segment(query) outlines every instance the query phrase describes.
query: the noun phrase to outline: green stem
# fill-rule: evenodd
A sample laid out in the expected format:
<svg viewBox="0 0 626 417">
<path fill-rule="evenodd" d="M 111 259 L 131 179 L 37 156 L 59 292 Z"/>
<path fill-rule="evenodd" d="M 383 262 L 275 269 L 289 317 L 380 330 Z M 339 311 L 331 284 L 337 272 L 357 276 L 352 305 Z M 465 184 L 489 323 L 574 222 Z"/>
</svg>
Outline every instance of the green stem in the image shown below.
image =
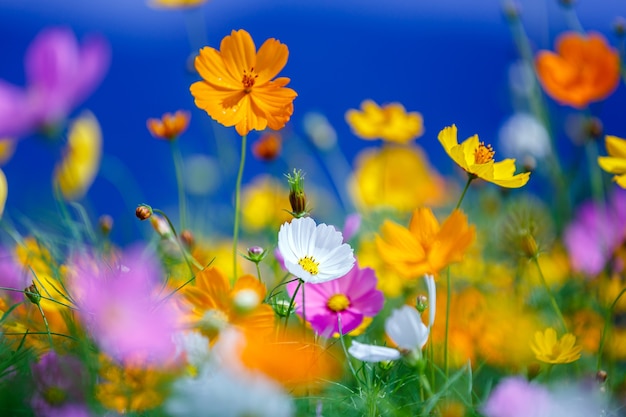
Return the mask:
<svg viewBox="0 0 626 417">
<path fill-rule="evenodd" d="M 625 292 L 626 294 L 626 288 L 623 288 L 606 312 L 605 318 L 605 322 L 600 341 L 598 350 L 598 354 L 596 370 L 599 371 L 601 370 L 602 362 L 602 357 L 604 346 L 608 332 L 609 332 L 609 328 L 611 321 L 611 316 L 614 309 L 620 299 Z"/>
<path fill-rule="evenodd" d="M 448 377 L 449 373 L 449 318 L 450 314 L 451 294 L 451 287 L 450 266 L 447 269 L 447 278 L 446 311 L 445 327 L 444 344 L 444 366 L 446 378 Z"/>
<path fill-rule="evenodd" d="M 476 178 L 477 178 L 476 175 L 468 173 L 468 179 L 466 183 L 462 193 L 456 206 L 455 209 L 459 209 L 467 191 L 472 181 Z"/>
<path fill-rule="evenodd" d="M 546 281 L 538 260 L 538 256 L 535 256 L 532 258 L 537 268 L 540 279 L 543 286 L 549 297 L 551 305 L 554 310 L 560 321 L 564 331 L 567 333 L 568 331 L 566 322 L 562 313 L 551 290 Z"/>
<path fill-rule="evenodd" d="M 240 212 L 241 187 L 242 183 L 243 172 L 245 164 L 246 148 L 247 135 L 242 136 L 242 141 L 240 163 L 237 178 L 235 192 L 235 214 L 233 236 L 233 278 L 237 278 L 237 250 L 239 230 Z"/>
<path fill-rule="evenodd" d="M 54 350 L 54 346 L 51 333 L 50 330 L 49 325 L 46 318 L 42 308 L 41 307 L 39 303 L 36 304 L 42 317 L 46 330 L 51 348 L 52 349 Z"/>
<path fill-rule="evenodd" d="M 38 335 L 44 335 L 55 336 L 64 337 L 73 340 L 77 342 L 80 340 L 72 336 L 48 331 L 49 332 L 32 332 L 28 331 L 26 332 L 3 332 L 2 334 L 6 336 L 17 336 Z"/>
<path fill-rule="evenodd" d="M 346 357 L 346 361 L 347 361 L 350 369 L 356 381 L 357 381 L 361 384 L 362 384 L 361 380 L 360 380 L 356 371 L 352 363 L 351 358 L 349 354 L 345 344 L 344 337 L 342 329 L 341 317 L 338 313 L 337 317 L 340 343 Z"/>
<path fill-rule="evenodd" d="M 591 184 L 591 189 L 594 200 L 600 204 L 604 204 L 604 187 L 602 175 L 602 172 L 597 162 L 598 158 L 597 142 L 592 139 L 587 139 L 585 146 L 585 154 L 586 154 Z"/>
<path fill-rule="evenodd" d="M 153 208 L 153 212 L 162 216 L 167 222 L 174 236 L 174 239 L 190 271 L 191 276 L 195 275 L 192 264 L 201 270 L 205 268 L 195 258 L 189 254 L 178 237 L 176 230 L 168 216 L 163 211 L 159 209 Z"/>
<path fill-rule="evenodd" d="M 303 283 L 302 279 L 298 279 L 298 284 L 295 290 L 293 295 L 292 295 L 285 320 L 284 329 L 286 329 L 290 317 L 291 311 L 294 306 L 295 300 L 295 298 L 299 290 Z"/>
<path fill-rule="evenodd" d="M 186 212 L 187 214 L 185 191 L 182 167 L 182 157 L 177 138 L 170 141 L 173 160 L 178 193 L 179 206 L 180 228 L 181 231 L 186 230 Z"/>
<path fill-rule="evenodd" d="M 260 268 L 259 266 L 259 262 L 255 262 L 255 263 L 257 274 L 258 279 L 261 283 L 262 281 Z"/>
<path fill-rule="evenodd" d="M 0 290 L 12 291 L 16 292 L 20 292 L 24 294 L 34 295 L 38 295 L 41 299 L 43 299 L 56 303 L 72 310 L 74 310 L 78 311 L 78 309 L 69 305 L 63 303 L 56 300 L 52 298 L 47 297 L 40 294 L 31 293 L 31 292 L 8 287 L 0 287 Z"/>
</svg>

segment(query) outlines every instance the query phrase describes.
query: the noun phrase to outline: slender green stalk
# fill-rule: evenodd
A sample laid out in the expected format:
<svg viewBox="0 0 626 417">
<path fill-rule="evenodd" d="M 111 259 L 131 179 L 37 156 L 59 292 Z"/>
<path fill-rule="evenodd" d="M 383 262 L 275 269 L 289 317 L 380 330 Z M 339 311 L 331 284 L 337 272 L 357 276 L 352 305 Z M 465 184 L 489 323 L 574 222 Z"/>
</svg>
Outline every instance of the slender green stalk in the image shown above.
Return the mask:
<svg viewBox="0 0 626 417">
<path fill-rule="evenodd" d="M 38 296 L 42 299 L 43 299 L 56 303 L 72 310 L 74 310 L 78 311 L 78 309 L 69 305 L 65 304 L 54 299 L 38 294 Z M 0 287 L 0 290 L 19 292 L 26 294 L 35 294 L 25 290 L 21 290 L 13 288 L 7 287 Z"/>
<path fill-rule="evenodd" d="M 455 209 L 459 209 L 467 191 L 472 181 L 476 178 L 477 178 L 476 175 L 468 173 L 468 179 L 466 183 L 462 193 L 456 206 Z"/>
<path fill-rule="evenodd" d="M 179 206 L 180 228 L 181 231 L 186 230 L 186 215 L 187 213 L 185 191 L 182 167 L 182 157 L 177 138 L 169 141 L 170 143 L 175 172 L 178 194 Z"/>
<path fill-rule="evenodd" d="M 41 307 L 39 303 L 36 304 L 36 305 L 42 317 L 45 326 L 51 348 L 52 349 L 54 350 L 54 346 L 48 322 L 42 308 Z"/>
<path fill-rule="evenodd" d="M 586 154 L 591 184 L 591 189 L 594 200 L 603 205 L 604 203 L 604 186 L 602 172 L 597 161 L 599 156 L 597 146 L 597 142 L 592 139 L 588 139 L 585 144 L 585 154 Z"/>
<path fill-rule="evenodd" d="M 568 333 L 567 325 L 563 315 L 550 288 L 547 283 L 543 274 L 542 270 L 538 261 L 538 257 L 536 255 L 532 258 L 537 268 L 541 282 L 549 297 L 552 306 L 554 310 L 560 321 L 564 331 Z"/>
<path fill-rule="evenodd" d="M 159 209 L 153 208 L 153 212 L 162 216 L 167 222 L 173 234 L 177 245 L 183 256 L 192 276 L 196 275 L 195 274 L 192 267 L 192 264 L 201 270 L 205 268 L 205 266 L 201 265 L 194 257 L 189 254 L 182 244 L 177 234 L 174 226 L 168 216 L 163 211 Z"/>
<path fill-rule="evenodd" d="M 237 250 L 239 230 L 240 214 L 241 209 L 240 205 L 242 180 L 245 163 L 247 135 L 242 136 L 242 141 L 240 163 L 237 178 L 235 192 L 235 214 L 233 236 L 233 278 L 237 278 Z"/>
<path fill-rule="evenodd" d="M 299 290 L 303 283 L 302 279 L 298 279 L 298 284 L 291 298 L 289 306 L 287 312 L 285 320 L 284 328 L 286 329 L 286 328 L 288 324 L 291 312 L 294 306 L 296 296 Z"/>
<path fill-rule="evenodd" d="M 258 280 L 261 282 L 262 282 L 261 271 L 260 272 L 259 262 L 255 262 L 256 269 L 257 273 Z"/>
<path fill-rule="evenodd" d="M 32 332 L 28 331 L 26 332 L 3 332 L 2 334 L 5 336 L 17 336 L 38 335 L 45 335 L 62 337 L 67 338 L 73 340 L 77 342 L 79 341 L 78 339 L 72 336 L 48 331 L 49 332 Z"/>
<path fill-rule="evenodd" d="M 626 288 L 623 288 L 606 312 L 605 317 L 605 322 L 600 341 L 598 351 L 596 368 L 597 372 L 601 370 L 602 362 L 602 357 L 604 346 L 609 329 L 611 321 L 611 315 L 615 307 L 620 299 L 626 292 Z"/>
<path fill-rule="evenodd" d="M 345 344 L 341 321 L 341 317 L 338 313 L 337 317 L 340 343 L 346 357 L 346 361 L 347 361 L 350 369 L 356 381 L 357 381 L 361 384 L 361 381 L 354 367 L 353 367 L 351 359 Z"/>
</svg>

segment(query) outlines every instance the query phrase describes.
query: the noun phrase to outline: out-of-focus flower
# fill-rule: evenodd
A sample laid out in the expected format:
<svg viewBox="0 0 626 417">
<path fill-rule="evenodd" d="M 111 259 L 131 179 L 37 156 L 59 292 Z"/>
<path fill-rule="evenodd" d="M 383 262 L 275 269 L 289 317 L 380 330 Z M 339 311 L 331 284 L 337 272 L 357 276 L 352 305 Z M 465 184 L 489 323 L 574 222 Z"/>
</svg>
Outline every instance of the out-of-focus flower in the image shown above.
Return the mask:
<svg viewBox="0 0 626 417">
<path fill-rule="evenodd" d="M 572 223 L 568 225 L 564 233 L 564 239 L 573 270 L 587 274 L 593 277 L 598 275 L 611 260 L 615 252 L 626 239 L 626 192 L 617 189 L 606 204 L 600 205 L 592 201 L 584 203 L 580 206 Z M 620 271 L 623 266 L 616 264 L 611 266 Z"/>
<path fill-rule="evenodd" d="M 550 392 L 544 387 L 536 384 L 530 383 L 519 377 L 509 377 L 500 382 L 491 394 L 481 410 L 488 417 L 548 417 L 550 408 Z"/>
<path fill-rule="evenodd" d="M 559 36 L 555 44 L 556 53 L 543 50 L 538 52 L 535 59 L 537 75 L 541 84 L 548 95 L 558 102 L 576 108 L 585 108 L 589 103 L 602 100 L 609 96 L 618 86 L 620 77 L 620 58 L 617 50 L 609 45 L 603 35 L 596 33 L 581 34 L 574 32 L 566 32 Z"/>
<path fill-rule="evenodd" d="M 357 234 L 360 228 L 361 224 L 361 215 L 357 213 L 353 213 L 346 216 L 343 231 L 342 229 L 342 234 L 345 242 L 349 241 L 353 237 Z"/>
<path fill-rule="evenodd" d="M 388 264 L 381 259 L 376 246 L 375 241 L 371 235 L 361 237 L 355 246 L 357 248 L 357 255 L 356 257 L 359 261 L 359 266 L 372 268 L 375 272 L 378 280 L 378 288 L 389 298 L 395 298 L 400 296 L 409 282 L 400 274 L 396 270 L 393 266 Z"/>
<path fill-rule="evenodd" d="M 258 160 L 267 161 L 272 161 L 279 156 L 282 148 L 282 139 L 279 133 L 273 132 L 269 132 L 264 134 L 252 145 L 252 153 Z"/>
<path fill-rule="evenodd" d="M 195 60 L 195 67 L 203 80 L 192 84 L 190 91 L 194 97 L 196 106 L 206 111 L 213 119 L 227 127 L 234 126 L 240 136 L 247 135 L 250 130 L 263 130 L 267 127 L 274 130 L 280 130 L 290 118 L 293 112 L 293 101 L 297 95 L 296 91 L 285 87 L 289 82 L 290 78 L 282 77 L 274 79 L 286 64 L 288 56 L 288 47 L 273 38 L 266 40 L 257 53 L 254 41 L 246 30 L 233 31 L 222 40 L 219 51 L 210 47 L 203 47 Z"/>
<path fill-rule="evenodd" d="M 337 134 L 335 130 L 328 120 L 323 114 L 314 112 L 309 112 L 304 115 L 304 130 L 316 147 L 323 151 L 327 151 L 335 147 L 337 140 Z"/>
<path fill-rule="evenodd" d="M 468 247 L 472 244 L 475 238 L 475 228 L 468 225 L 467 218 L 461 210 L 454 210 L 441 226 L 429 208 L 421 208 L 414 211 L 408 229 L 388 220 L 383 223 L 380 230 L 380 235 L 376 236 L 376 242 L 381 258 L 388 264 L 392 266 L 402 275 L 408 278 L 413 278 L 428 274 L 437 276 L 439 271 L 451 263 L 460 261 Z"/>
<path fill-rule="evenodd" d="M 407 113 L 403 105 L 399 103 L 390 103 L 379 107 L 373 100 L 366 100 L 361 103 L 361 111 L 353 109 L 347 111 L 345 117 L 353 132 L 362 139 L 370 140 L 381 139 L 386 141 L 405 144 L 422 135 L 424 130 L 423 125 L 423 119 L 421 114 L 417 112 L 411 112 Z"/>
<path fill-rule="evenodd" d="M 28 49 L 25 56 L 25 69 L 27 85 L 23 89 L 0 80 L 0 136 L 23 137 L 38 129 L 51 129 L 66 118 L 72 110 L 90 95 L 100 83 L 108 69 L 110 52 L 107 42 L 101 37 L 93 36 L 86 38 L 80 46 L 69 28 L 48 28 L 39 33 Z"/>
<path fill-rule="evenodd" d="M 174 140 L 187 130 L 190 119 L 190 112 L 179 110 L 174 113 L 165 113 L 160 119 L 152 118 L 148 119 L 146 124 L 149 131 L 154 138 L 169 140 L 169 141 Z"/>
<path fill-rule="evenodd" d="M 32 372 L 36 385 L 36 389 L 31 400 L 31 405 L 37 416 L 51 417 L 56 416 L 86 417 L 90 416 L 89 409 L 86 403 L 86 391 L 88 382 L 88 374 L 79 359 L 72 356 L 59 356 L 55 351 L 50 351 L 42 356 L 38 362 L 32 365 Z"/>
<path fill-rule="evenodd" d="M 68 285 L 80 309 L 79 316 L 102 351 L 122 362 L 128 362 L 140 359 L 150 363 L 160 364 L 174 352 L 172 336 L 180 322 L 180 313 L 174 308 L 175 296 L 162 299 L 156 298 L 162 287 L 160 280 L 162 273 L 156 261 L 137 250 L 129 250 L 121 256 L 119 263 L 109 264 L 85 255 L 78 257 L 70 265 L 71 274 Z"/>
<path fill-rule="evenodd" d="M 6 202 L 8 195 L 8 185 L 6 177 L 3 171 L 0 168 L 0 218 L 1 218 L 5 208 Z"/>
<path fill-rule="evenodd" d="M 361 325 L 365 317 L 373 317 L 382 309 L 384 301 L 383 293 L 376 289 L 377 280 L 374 271 L 368 268 L 361 269 L 356 265 L 345 275 L 337 279 L 316 284 L 304 283 L 304 309 L 302 302 L 302 297 L 296 297 L 297 308 L 296 313 L 307 320 L 317 333 L 325 337 L 340 333 L 347 334 L 351 332 Z M 287 287 L 290 297 L 292 297 L 297 287 L 297 282 L 292 282 Z"/>
<path fill-rule="evenodd" d="M 10 138 L 0 138 L 0 166 L 4 165 L 7 162 L 11 159 L 16 149 L 17 143 L 14 139 Z"/>
<path fill-rule="evenodd" d="M 515 171 L 515 159 L 505 159 L 499 162 L 494 162 L 494 156 L 495 152 L 490 145 L 485 145 L 484 142 L 479 142 L 478 135 L 474 135 L 459 144 L 457 137 L 457 129 L 455 125 L 446 127 L 439 133 L 438 138 L 449 157 L 471 176 L 480 178 L 484 180 L 506 188 L 517 188 L 521 187 L 527 183 L 529 179 L 530 173 L 522 173 L 514 175 Z"/>
<path fill-rule="evenodd" d="M 444 180 L 428 162 L 427 158 L 418 146 L 387 146 L 380 149 L 365 149 L 356 156 L 354 173 L 349 183 L 352 198 L 355 204 L 362 209 L 390 208 L 404 212 L 408 212 L 422 205 L 434 206 L 441 205 L 446 199 L 446 185 Z"/>
<path fill-rule="evenodd" d="M 606 135 L 605 141 L 607 152 L 609 156 L 598 157 L 598 163 L 602 169 L 610 173 L 615 174 L 613 180 L 622 188 L 626 188 L 626 140 L 615 136 Z"/>
<path fill-rule="evenodd" d="M 193 326 L 209 337 L 212 342 L 219 333 L 227 327 L 234 326 L 247 332 L 258 332 L 266 334 L 274 330 L 274 312 L 270 306 L 263 303 L 266 293 L 266 288 L 258 279 L 250 275 L 244 275 L 239 278 L 232 287 L 226 276 L 217 267 L 211 267 L 197 273 L 194 285 L 188 285 L 182 291 L 184 299 L 192 306 L 189 317 Z"/>
<path fill-rule="evenodd" d="M 543 332 L 536 332 L 534 340 L 531 344 L 531 348 L 535 354 L 537 359 L 543 362 L 551 364 L 562 364 L 574 362 L 580 358 L 582 348 L 576 345 L 576 339 L 574 335 L 570 333 L 565 334 L 558 341 L 556 331 L 552 328 L 548 328 Z"/>
<path fill-rule="evenodd" d="M 542 160 L 551 152 L 549 135 L 545 127 L 532 115 L 525 113 L 516 113 L 507 120 L 501 127 L 499 131 L 499 140 L 501 147 L 506 154 L 514 157 L 520 159 L 530 156 L 538 160 Z"/>
<path fill-rule="evenodd" d="M 90 113 L 85 112 L 73 122 L 70 128 L 68 139 L 63 158 L 55 167 L 54 182 L 59 188 L 65 200 L 77 200 L 83 197 L 93 182 L 99 169 L 102 151 L 102 140 L 100 127 L 96 118 Z"/>
<path fill-rule="evenodd" d="M 353 267 L 355 260 L 352 247 L 344 242 L 341 232 L 335 230 L 334 226 L 329 226 L 324 223 L 317 225 L 313 219 L 308 217 L 302 217 L 283 224 L 278 232 L 278 247 L 284 260 L 285 266 L 289 272 L 299 278 L 306 283 L 319 283 L 336 279 L 346 274 Z"/>
<path fill-rule="evenodd" d="M 151 0 L 150 5 L 156 8 L 177 9 L 184 9 L 196 7 L 200 6 L 207 2 L 207 0 Z"/>
<path fill-rule="evenodd" d="M 242 189 L 242 223 L 244 228 L 253 232 L 257 232 L 263 229 L 275 229 L 293 217 L 286 210 L 290 205 L 288 197 L 289 192 L 282 182 L 268 175 L 261 175 L 256 177 Z"/>
<path fill-rule="evenodd" d="M 364 344 L 354 340 L 348 350 L 349 354 L 357 359 L 366 362 L 382 362 L 386 361 L 397 360 L 401 358 L 401 354 L 400 351 L 394 348 L 365 344 Z"/>
</svg>

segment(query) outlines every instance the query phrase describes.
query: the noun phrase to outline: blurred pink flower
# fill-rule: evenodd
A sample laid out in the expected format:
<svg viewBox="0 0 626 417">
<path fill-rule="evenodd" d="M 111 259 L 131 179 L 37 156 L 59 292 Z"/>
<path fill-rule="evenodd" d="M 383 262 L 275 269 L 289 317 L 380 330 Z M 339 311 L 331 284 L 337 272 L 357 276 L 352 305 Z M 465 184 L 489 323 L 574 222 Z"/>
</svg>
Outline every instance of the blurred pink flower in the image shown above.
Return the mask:
<svg viewBox="0 0 626 417">
<path fill-rule="evenodd" d="M 573 222 L 569 224 L 564 233 L 565 245 L 569 254 L 572 267 L 575 271 L 584 273 L 593 277 L 599 274 L 607 265 L 613 256 L 617 248 L 626 241 L 626 192 L 616 190 L 607 203 L 601 205 L 591 201 L 581 205 Z M 610 265 L 619 272 L 624 265 Z"/>
<path fill-rule="evenodd" d="M 152 258 L 139 250 L 126 251 L 117 263 L 110 264 L 84 256 L 77 260 L 70 266 L 72 277 L 69 284 L 71 292 L 79 306 L 81 319 L 102 351 L 122 362 L 136 360 L 160 362 L 174 356 L 175 346 L 172 337 L 180 324 L 181 312 L 175 307 L 175 297 L 164 298 L 168 291 L 164 288 L 162 296 L 156 296 L 164 286 L 160 281 L 162 273 L 156 259 Z"/>
<path fill-rule="evenodd" d="M 108 69 L 110 58 L 109 46 L 104 38 L 97 36 L 87 37 L 80 46 L 70 28 L 48 28 L 40 32 L 30 45 L 25 55 L 25 72 L 27 84 L 23 89 L 0 79 L 0 137 L 18 137 L 27 135 L 38 129 L 50 128 L 64 120 L 72 110 L 88 97 L 100 83 Z"/>
<path fill-rule="evenodd" d="M 360 269 L 356 264 L 346 275 L 337 279 L 316 284 L 304 283 L 304 310 L 306 319 L 317 333 L 323 336 L 328 337 L 340 332 L 339 319 L 341 323 L 341 333 L 346 334 L 357 328 L 363 321 L 364 317 L 373 317 L 382 309 L 384 301 L 383 293 L 376 289 L 377 279 L 373 270 L 369 268 Z M 300 289 L 295 300 L 297 304 L 296 313 L 302 317 L 303 313 L 302 302 L 302 289 Z M 297 286 L 295 281 L 286 286 L 291 298 Z"/>
</svg>

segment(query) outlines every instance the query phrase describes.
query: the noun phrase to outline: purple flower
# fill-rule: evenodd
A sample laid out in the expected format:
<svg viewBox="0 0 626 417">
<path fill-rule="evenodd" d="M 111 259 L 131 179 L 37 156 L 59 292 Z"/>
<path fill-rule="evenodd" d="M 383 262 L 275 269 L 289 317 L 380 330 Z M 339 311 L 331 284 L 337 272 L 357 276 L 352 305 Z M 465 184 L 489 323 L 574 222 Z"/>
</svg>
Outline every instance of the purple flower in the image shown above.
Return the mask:
<svg viewBox="0 0 626 417">
<path fill-rule="evenodd" d="M 24 300 L 24 295 L 22 292 L 32 281 L 32 275 L 28 269 L 20 266 L 11 252 L 4 248 L 0 248 L 0 286 L 17 290 L 19 291 L 2 290 L 2 293 L 6 294 L 11 300 L 11 302 L 16 303 Z M 31 282 L 28 281 L 30 278 Z"/>
<path fill-rule="evenodd" d="M 0 79 L 0 137 L 18 137 L 27 135 L 38 129 L 53 126 L 64 120 L 72 110 L 88 97 L 101 82 L 109 66 L 110 54 L 108 43 L 99 36 L 87 37 L 80 46 L 70 28 L 48 28 L 39 33 L 27 50 L 25 57 L 25 72 L 27 84 L 23 89 Z"/>
<path fill-rule="evenodd" d="M 529 383 L 525 379 L 518 377 L 510 377 L 501 381 L 499 385 L 494 389 L 483 408 L 482 412 L 487 417 L 547 417 L 551 406 L 550 392 L 542 386 Z"/>
<path fill-rule="evenodd" d="M 299 290 L 295 300 L 297 304 L 296 313 L 306 318 L 316 332 L 322 336 L 329 337 L 339 332 L 341 324 L 341 333 L 346 334 L 357 328 L 363 321 L 364 317 L 373 317 L 382 309 L 384 301 L 383 293 L 376 289 L 377 279 L 373 270 L 369 268 L 360 269 L 356 264 L 346 275 L 337 279 L 316 284 L 310 283 L 304 283 L 304 316 L 302 305 L 302 289 Z M 291 298 L 297 286 L 297 282 L 292 282 L 287 288 Z"/>
<path fill-rule="evenodd" d="M 346 216 L 344 227 L 342 232 L 343 236 L 344 242 L 347 242 L 358 233 L 361 225 L 361 215 L 357 213 L 353 213 Z"/>
<path fill-rule="evenodd" d="M 570 257 L 572 267 L 575 271 L 594 276 L 598 275 L 607 265 L 616 250 L 626 239 L 626 192 L 616 191 L 605 205 L 601 206 L 594 202 L 587 202 L 581 205 L 574 220 L 566 229 L 564 235 L 565 244 Z M 621 269 L 623 265 L 611 265 L 617 269 Z"/>
<path fill-rule="evenodd" d="M 126 251 L 118 263 L 112 265 L 83 256 L 71 266 L 73 277 L 70 281 L 70 287 L 80 309 L 79 315 L 99 347 L 107 354 L 123 362 L 138 360 L 160 362 L 173 356 L 175 349 L 172 336 L 178 327 L 180 315 L 174 304 L 174 297 L 165 298 L 169 292 L 160 281 L 162 274 L 156 260 L 137 250 Z"/>
<path fill-rule="evenodd" d="M 31 400 L 31 405 L 37 416 L 44 417 L 88 417 L 90 414 L 85 403 L 86 395 L 85 391 L 88 384 L 88 376 L 81 362 L 73 356 L 58 356 L 54 351 L 50 351 L 41 357 L 38 363 L 32 365 L 32 371 L 36 386 L 36 390 Z"/>
</svg>

